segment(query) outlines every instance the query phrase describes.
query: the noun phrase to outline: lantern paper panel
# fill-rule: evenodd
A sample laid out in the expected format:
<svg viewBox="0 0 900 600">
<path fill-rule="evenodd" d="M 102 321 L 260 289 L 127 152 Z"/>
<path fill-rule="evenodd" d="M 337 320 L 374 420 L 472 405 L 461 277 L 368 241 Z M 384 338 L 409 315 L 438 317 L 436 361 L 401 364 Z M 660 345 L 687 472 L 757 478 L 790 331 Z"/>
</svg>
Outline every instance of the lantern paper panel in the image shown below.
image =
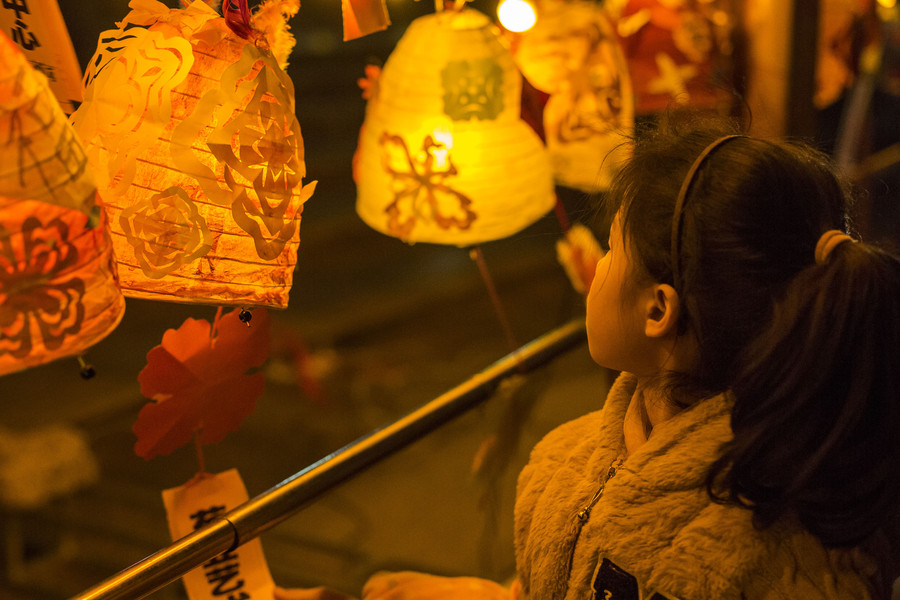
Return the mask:
<svg viewBox="0 0 900 600">
<path fill-rule="evenodd" d="M 730 85 L 732 44 L 731 39 L 734 27 L 734 0 L 614 0 L 606 5 L 615 23 L 629 67 L 636 99 L 636 114 L 642 114 L 663 111 L 675 104 L 714 109 L 722 108 L 732 101 L 727 91 Z"/>
<path fill-rule="evenodd" d="M 109 334 L 120 323 L 126 305 L 118 284 L 111 242 L 85 153 L 42 74 L 35 72 L 7 37 L 0 33 L 0 129 L 8 134 L 8 143 L 0 149 L 3 173 L 0 195 L 0 374 L 6 374 L 83 352 Z M 8 166 L 19 170 L 10 175 Z"/>
<path fill-rule="evenodd" d="M 86 145 L 102 194 L 109 197 L 110 224 L 125 296 L 181 302 L 286 308 L 299 242 L 299 228 L 304 202 L 313 194 L 315 182 L 303 185 L 305 170 L 302 136 L 294 111 L 294 85 L 270 52 L 234 34 L 221 16 L 199 0 L 182 9 L 170 9 L 152 0 L 131 0 L 132 11 L 116 29 L 100 34 L 101 42 L 85 76 L 86 99 L 71 120 Z"/>
<path fill-rule="evenodd" d="M 73 209 L 88 214 L 95 205 L 96 184 L 87 164 L 85 154 L 55 97 L 50 90 L 46 77 L 35 72 L 24 56 L 5 34 L 0 33 L 0 129 L 3 133 L 3 142 L 0 146 L 0 195 L 5 203 L 27 198 Z"/>
<path fill-rule="evenodd" d="M 534 27 L 521 34 L 510 34 L 516 62 L 525 77 L 535 88 L 549 95 L 543 111 L 543 129 L 556 181 L 561 185 L 589 192 L 596 192 L 607 188 L 617 168 L 626 157 L 626 142 L 633 132 L 634 98 L 627 66 L 614 28 L 605 10 L 596 2 L 577 0 L 543 0 L 536 5 L 539 17 Z"/>
<path fill-rule="evenodd" d="M 427 242 L 465 246 L 506 237 L 532 224 L 552 208 L 555 200 L 548 154 L 538 136 L 520 117 L 522 79 L 507 48 L 501 42 L 488 17 L 473 9 L 422 16 L 411 24 L 388 59 L 376 86 L 369 86 L 369 98 L 356 156 L 357 214 L 374 229 L 410 243 Z"/>
</svg>

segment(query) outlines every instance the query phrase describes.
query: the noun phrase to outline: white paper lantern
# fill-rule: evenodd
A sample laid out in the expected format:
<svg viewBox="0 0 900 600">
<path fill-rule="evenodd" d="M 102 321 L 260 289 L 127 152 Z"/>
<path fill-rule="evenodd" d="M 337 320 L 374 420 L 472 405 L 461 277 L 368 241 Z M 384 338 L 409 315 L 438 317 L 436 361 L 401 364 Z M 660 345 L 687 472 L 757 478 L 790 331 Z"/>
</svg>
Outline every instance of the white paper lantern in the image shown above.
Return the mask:
<svg viewBox="0 0 900 600">
<path fill-rule="evenodd" d="M 369 101 L 356 157 L 357 213 L 372 228 L 410 243 L 427 242 L 466 246 L 507 237 L 534 223 L 553 207 L 555 200 L 551 170 L 547 152 L 536 133 L 521 119 L 521 77 L 509 52 L 486 15 L 471 9 L 441 12 L 417 19 L 410 25 L 386 63 L 377 86 Z"/>
</svg>

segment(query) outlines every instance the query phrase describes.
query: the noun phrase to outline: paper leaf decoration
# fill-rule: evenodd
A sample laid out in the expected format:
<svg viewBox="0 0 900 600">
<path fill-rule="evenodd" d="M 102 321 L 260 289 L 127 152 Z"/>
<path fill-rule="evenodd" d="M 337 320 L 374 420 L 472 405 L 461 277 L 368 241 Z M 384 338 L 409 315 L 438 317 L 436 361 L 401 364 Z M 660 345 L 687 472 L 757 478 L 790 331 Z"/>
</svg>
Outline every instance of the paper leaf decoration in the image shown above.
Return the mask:
<svg viewBox="0 0 900 600">
<path fill-rule="evenodd" d="M 245 418 L 251 414 L 264 388 L 263 373 L 248 374 L 248 370 L 261 366 L 267 357 L 269 349 L 268 317 L 265 310 L 254 310 L 251 328 L 238 319 L 239 311 L 235 310 L 217 320 L 213 327 L 207 320 L 187 319 L 179 329 L 166 331 L 160 344 L 147 353 L 147 364 L 138 377 L 143 395 L 153 400 L 142 408 L 133 429 L 138 439 L 134 451 L 145 459 L 168 454 L 192 440 L 195 433 L 202 444 L 218 443 L 230 432 L 237 430 Z"/>
<path fill-rule="evenodd" d="M 358 215 L 372 228 L 410 243 L 425 242 L 467 246 L 507 237 L 529 226 L 549 212 L 555 201 L 549 158 L 541 140 L 521 117 L 522 79 L 509 52 L 486 16 L 473 9 L 449 10 L 417 19 L 409 26 L 375 82 L 373 78 L 365 84 L 368 102 L 354 163 Z"/>
<path fill-rule="evenodd" d="M 0 131 L 4 137 L 0 147 L 0 375 L 81 353 L 108 335 L 120 323 L 126 305 L 117 281 L 112 245 L 85 152 L 48 86 L 45 75 L 35 72 L 22 54 L 4 34 L 0 32 Z"/>
<path fill-rule="evenodd" d="M 315 183 L 302 184 L 306 173 L 302 135 L 294 110 L 294 85 L 262 40 L 238 38 L 221 16 L 200 0 L 176 10 L 150 0 L 131 0 L 132 9 L 118 29 L 106 31 L 86 73 L 85 103 L 71 117 L 96 171 L 101 194 L 109 198 L 110 221 L 125 296 L 178 302 L 286 308 L 296 260 L 302 208 L 315 189 Z M 268 1 L 258 23 L 275 38 L 288 35 L 278 21 L 294 10 L 296 3 Z"/>
</svg>

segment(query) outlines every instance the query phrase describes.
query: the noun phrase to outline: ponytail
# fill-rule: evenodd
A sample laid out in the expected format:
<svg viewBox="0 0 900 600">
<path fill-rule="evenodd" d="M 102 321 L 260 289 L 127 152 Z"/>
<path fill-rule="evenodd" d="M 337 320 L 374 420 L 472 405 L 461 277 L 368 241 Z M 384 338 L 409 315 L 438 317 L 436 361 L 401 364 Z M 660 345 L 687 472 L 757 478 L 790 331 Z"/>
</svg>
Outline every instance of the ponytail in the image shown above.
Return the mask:
<svg viewBox="0 0 900 600">
<path fill-rule="evenodd" d="M 735 399 L 732 421 L 734 437 L 710 471 L 707 484 L 710 495 L 718 501 L 739 503 L 752 509 L 757 527 L 769 526 L 784 515 L 793 515 L 828 547 L 853 547 L 896 519 L 900 505 L 900 261 L 892 255 L 865 243 L 840 243 L 823 264 L 813 264 L 800 271 L 774 308 L 772 323 L 742 353 L 732 387 Z"/>
</svg>

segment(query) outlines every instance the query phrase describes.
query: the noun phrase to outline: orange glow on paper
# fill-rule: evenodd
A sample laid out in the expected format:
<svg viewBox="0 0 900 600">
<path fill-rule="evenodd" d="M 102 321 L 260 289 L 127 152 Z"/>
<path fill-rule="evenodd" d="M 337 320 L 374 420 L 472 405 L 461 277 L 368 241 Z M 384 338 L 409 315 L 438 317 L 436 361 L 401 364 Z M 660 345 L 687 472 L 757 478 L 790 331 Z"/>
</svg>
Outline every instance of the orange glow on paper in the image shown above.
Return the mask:
<svg viewBox="0 0 900 600">
<path fill-rule="evenodd" d="M 294 110 L 294 86 L 273 55 L 255 43 L 236 36 L 217 13 L 199 0 L 182 9 L 171 9 L 151 0 L 132 0 L 132 11 L 116 30 L 106 31 L 86 74 L 86 100 L 71 120 L 84 141 L 103 196 L 109 198 L 110 223 L 125 296 L 181 302 L 286 308 L 295 264 L 303 204 L 314 192 L 315 182 L 304 185 L 305 169 L 303 141 Z"/>
<path fill-rule="evenodd" d="M 473 9 L 449 10 L 417 19 L 411 24 L 386 63 L 377 81 L 366 86 L 368 101 L 365 121 L 361 130 L 354 171 L 357 184 L 357 213 L 372 228 L 410 243 L 427 242 L 466 246 L 509 236 L 534 223 L 553 207 L 555 199 L 548 155 L 536 133 L 521 119 L 521 77 L 507 48 L 501 43 L 489 18 Z"/>
<path fill-rule="evenodd" d="M 119 323 L 124 312 L 124 300 L 118 285 L 112 247 L 85 154 L 42 74 L 36 74 L 16 47 L 0 33 L 0 130 L 8 135 L 0 149 L 0 375 L 81 353 L 108 335 Z"/>
<path fill-rule="evenodd" d="M 390 21 L 385 0 L 342 0 L 343 38 L 345 42 L 385 29 L 390 25 Z"/>
<path fill-rule="evenodd" d="M 625 157 L 625 149 L 633 128 L 635 102 L 628 70 L 616 33 L 606 12 L 598 3 L 586 0 L 542 0 L 539 5 L 540 17 L 534 28 L 513 38 L 514 56 L 524 76 L 535 88 L 549 95 L 543 111 L 543 131 L 552 162 L 555 180 L 561 185 L 589 192 L 596 192 L 607 188 L 614 173 Z"/>
</svg>

